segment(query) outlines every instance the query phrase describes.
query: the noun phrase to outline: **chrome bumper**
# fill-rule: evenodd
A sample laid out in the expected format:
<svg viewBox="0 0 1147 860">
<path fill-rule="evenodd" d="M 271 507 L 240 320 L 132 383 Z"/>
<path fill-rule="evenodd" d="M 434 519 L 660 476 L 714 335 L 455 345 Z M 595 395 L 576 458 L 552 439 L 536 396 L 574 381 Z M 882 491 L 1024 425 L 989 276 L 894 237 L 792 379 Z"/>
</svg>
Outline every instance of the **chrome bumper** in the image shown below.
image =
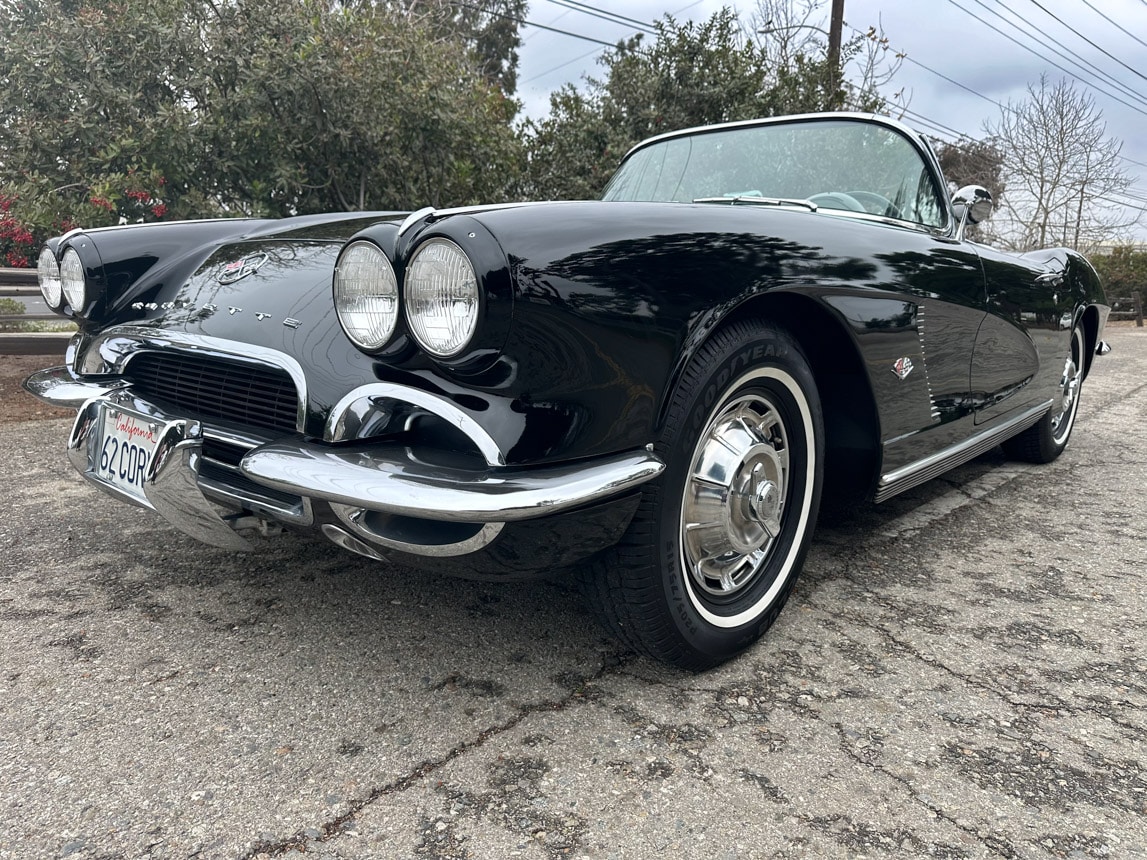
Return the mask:
<svg viewBox="0 0 1147 860">
<path fill-rule="evenodd" d="M 644 449 L 587 462 L 556 467 L 461 469 L 418 462 L 404 446 L 385 444 L 335 448 L 308 443 L 272 443 L 249 452 L 240 463 L 241 472 L 255 482 L 280 491 L 391 514 L 449 522 L 513 522 L 541 517 L 601 501 L 624 492 L 657 476 L 665 466 L 659 458 Z"/>
<path fill-rule="evenodd" d="M 494 524 L 474 537 L 425 548 L 428 554 L 453 554 L 475 550 L 497 534 L 498 525 L 548 516 L 617 497 L 662 473 L 665 464 L 649 450 L 640 449 L 580 463 L 528 468 L 489 465 L 477 469 L 426 463 L 405 446 L 388 442 L 329 445 L 302 441 L 261 443 L 252 439 L 237 471 L 255 484 L 304 499 L 306 516 L 259 506 L 237 494 L 229 494 L 200 476 L 204 438 L 216 432 L 192 419 L 168 416 L 155 406 L 135 398 L 122 380 L 87 381 L 76 378 L 65 366 L 36 373 L 23 383 L 28 391 L 50 404 L 80 408 L 69 442 L 69 458 L 77 470 L 107 493 L 134 504 L 140 503 L 97 478 L 93 466 L 99 441 L 98 420 L 102 408 L 118 406 L 143 413 L 158 426 L 161 442 L 143 480 L 147 504 L 181 530 L 209 544 L 240 550 L 249 546 L 218 513 L 211 500 L 295 524 L 311 525 L 310 500 L 326 500 L 344 523 L 353 526 L 359 510 L 442 523 Z M 359 529 L 360 535 L 387 546 L 420 553 L 419 546 Z"/>
</svg>

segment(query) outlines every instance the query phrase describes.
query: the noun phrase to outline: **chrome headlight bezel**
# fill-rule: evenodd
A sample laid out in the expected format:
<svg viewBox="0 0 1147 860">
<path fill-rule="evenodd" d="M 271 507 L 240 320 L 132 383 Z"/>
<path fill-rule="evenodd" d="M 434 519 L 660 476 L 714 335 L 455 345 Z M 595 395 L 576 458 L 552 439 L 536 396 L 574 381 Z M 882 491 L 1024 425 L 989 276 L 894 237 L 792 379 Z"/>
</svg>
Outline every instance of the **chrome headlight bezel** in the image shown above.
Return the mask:
<svg viewBox="0 0 1147 860">
<path fill-rule="evenodd" d="M 62 307 L 64 298 L 61 276 L 60 265 L 53 250 L 46 245 L 40 252 L 37 263 L 37 272 L 40 291 L 47 305 L 54 311 L 58 310 Z"/>
<path fill-rule="evenodd" d="M 60 262 L 60 277 L 64 303 L 70 307 L 74 313 L 82 313 L 87 299 L 87 282 L 84 264 L 75 248 L 69 247 L 64 252 Z"/>
<path fill-rule="evenodd" d="M 392 263 L 378 245 L 368 240 L 361 239 L 350 242 L 342 250 L 337 261 L 332 285 L 335 310 L 341 327 L 348 338 L 358 348 L 368 352 L 378 351 L 385 347 L 393 338 L 401 312 L 402 303 L 396 275 Z"/>
<path fill-rule="evenodd" d="M 461 355 L 473 342 L 482 314 L 482 291 L 474 263 L 462 247 L 444 236 L 434 236 L 421 243 L 414 252 L 405 270 L 404 287 L 404 313 L 409 331 L 421 348 L 435 359 L 450 359 Z"/>
</svg>

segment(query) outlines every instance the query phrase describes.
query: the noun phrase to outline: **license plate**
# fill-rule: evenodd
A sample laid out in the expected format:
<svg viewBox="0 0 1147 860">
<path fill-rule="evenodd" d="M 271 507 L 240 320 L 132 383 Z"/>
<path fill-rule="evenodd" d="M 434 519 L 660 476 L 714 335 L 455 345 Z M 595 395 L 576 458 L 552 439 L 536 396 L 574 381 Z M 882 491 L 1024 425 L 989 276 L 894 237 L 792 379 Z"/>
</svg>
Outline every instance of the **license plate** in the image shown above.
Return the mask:
<svg viewBox="0 0 1147 860">
<path fill-rule="evenodd" d="M 99 450 L 92 465 L 95 477 L 147 505 L 143 483 L 156 448 L 160 426 L 155 422 L 113 407 L 104 406 L 102 418 L 102 433 Z"/>
</svg>

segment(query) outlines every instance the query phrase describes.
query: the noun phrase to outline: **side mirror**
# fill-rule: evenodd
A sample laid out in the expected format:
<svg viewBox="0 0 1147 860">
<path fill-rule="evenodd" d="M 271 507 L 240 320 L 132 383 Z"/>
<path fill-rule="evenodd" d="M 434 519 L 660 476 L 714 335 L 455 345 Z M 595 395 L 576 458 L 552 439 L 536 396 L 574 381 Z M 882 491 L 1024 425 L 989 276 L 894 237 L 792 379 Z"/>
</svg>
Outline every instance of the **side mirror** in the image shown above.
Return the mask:
<svg viewBox="0 0 1147 860">
<path fill-rule="evenodd" d="M 977 224 L 985 220 L 990 216 L 993 206 L 993 199 L 991 194 L 986 188 L 976 185 L 967 185 L 955 192 L 951 198 L 952 208 L 958 223 L 957 238 L 962 240 L 967 224 Z"/>
</svg>

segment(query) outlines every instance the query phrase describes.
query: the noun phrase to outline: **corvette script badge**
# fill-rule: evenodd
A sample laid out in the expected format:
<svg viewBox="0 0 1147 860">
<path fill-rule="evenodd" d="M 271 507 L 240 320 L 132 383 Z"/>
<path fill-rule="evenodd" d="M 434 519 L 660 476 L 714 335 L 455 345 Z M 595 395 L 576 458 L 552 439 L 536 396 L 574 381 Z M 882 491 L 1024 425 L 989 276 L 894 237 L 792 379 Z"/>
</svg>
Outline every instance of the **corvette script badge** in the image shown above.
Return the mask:
<svg viewBox="0 0 1147 860">
<path fill-rule="evenodd" d="M 896 361 L 891 369 L 897 375 L 899 379 L 904 380 L 913 370 L 914 366 L 910 358 L 906 357 L 902 357 Z"/>
<path fill-rule="evenodd" d="M 268 261 L 269 257 L 266 253 L 260 253 L 247 256 L 226 265 L 217 278 L 218 282 L 225 285 L 234 283 L 254 273 Z"/>
</svg>

